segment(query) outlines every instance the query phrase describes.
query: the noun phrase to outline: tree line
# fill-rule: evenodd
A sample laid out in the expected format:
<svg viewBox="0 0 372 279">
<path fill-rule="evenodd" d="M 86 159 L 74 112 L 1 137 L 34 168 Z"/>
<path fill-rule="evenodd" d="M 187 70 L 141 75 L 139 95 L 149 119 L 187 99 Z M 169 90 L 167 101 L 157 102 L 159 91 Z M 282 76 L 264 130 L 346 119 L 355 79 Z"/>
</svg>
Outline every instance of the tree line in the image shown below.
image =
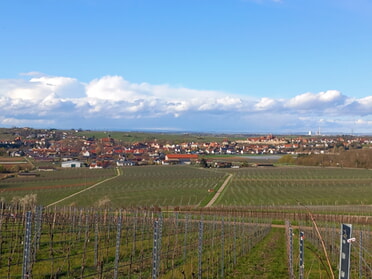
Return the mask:
<svg viewBox="0 0 372 279">
<path fill-rule="evenodd" d="M 308 166 L 336 167 L 360 168 L 364 168 L 368 169 L 372 168 L 372 149 L 368 148 L 358 149 L 345 150 L 341 148 L 333 152 L 322 154 L 301 154 L 294 156 L 289 154 L 281 157 L 278 161 L 278 163 L 299 165 Z"/>
</svg>

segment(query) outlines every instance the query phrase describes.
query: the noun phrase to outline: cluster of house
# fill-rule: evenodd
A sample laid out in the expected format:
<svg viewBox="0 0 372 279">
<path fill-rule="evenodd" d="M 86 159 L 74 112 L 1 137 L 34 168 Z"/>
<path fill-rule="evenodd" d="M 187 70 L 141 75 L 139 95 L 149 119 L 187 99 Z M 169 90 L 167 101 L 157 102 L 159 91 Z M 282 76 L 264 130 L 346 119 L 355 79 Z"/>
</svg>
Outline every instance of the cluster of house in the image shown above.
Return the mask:
<svg viewBox="0 0 372 279">
<path fill-rule="evenodd" d="M 147 142 L 127 143 L 116 140 L 109 136 L 100 139 L 80 137 L 78 132 L 70 133 L 64 132 L 63 137 L 57 137 L 54 130 L 48 133 L 40 133 L 32 137 L 22 137 L 18 135 L 14 141 L 0 142 L 0 147 L 6 148 L 9 156 L 28 156 L 38 160 L 61 162 L 62 167 L 77 167 L 86 166 L 92 168 L 102 168 L 114 165 L 121 166 L 130 166 L 148 164 L 175 164 L 179 163 L 188 164 L 198 161 L 203 155 L 216 155 L 223 154 L 238 155 L 261 154 L 316 153 L 323 153 L 336 148 L 357 148 L 363 145 L 372 143 L 371 137 L 356 137 L 348 136 L 340 137 L 304 136 L 278 137 L 271 135 L 254 137 L 250 137 L 243 140 L 236 140 L 232 141 L 227 139 L 221 142 L 186 142 L 178 144 L 172 143 L 160 143 L 156 140 Z"/>
</svg>

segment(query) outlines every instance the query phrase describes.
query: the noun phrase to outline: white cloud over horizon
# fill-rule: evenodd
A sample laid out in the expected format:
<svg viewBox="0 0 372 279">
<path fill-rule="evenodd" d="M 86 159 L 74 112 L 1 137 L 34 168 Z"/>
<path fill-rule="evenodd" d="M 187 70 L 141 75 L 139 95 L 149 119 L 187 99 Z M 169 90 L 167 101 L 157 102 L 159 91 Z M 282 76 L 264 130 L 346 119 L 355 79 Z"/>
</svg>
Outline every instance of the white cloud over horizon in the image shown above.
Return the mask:
<svg viewBox="0 0 372 279">
<path fill-rule="evenodd" d="M 311 92 L 301 93 L 289 99 L 263 97 L 259 98 L 210 90 L 201 90 L 172 86 L 167 84 L 157 85 L 146 83 L 133 83 L 120 76 L 104 76 L 85 83 L 74 78 L 50 76 L 36 72 L 22 74 L 20 79 L 0 79 L 0 125 L 5 127 L 14 126 L 97 129 L 140 130 L 150 129 L 157 130 L 161 129 L 186 131 L 245 132 L 270 132 L 274 133 L 287 132 L 303 132 L 320 128 L 325 131 L 344 133 L 353 130 L 368 134 L 372 127 L 372 96 L 357 99 L 349 97 L 336 90 L 329 90 L 315 93 Z"/>
</svg>

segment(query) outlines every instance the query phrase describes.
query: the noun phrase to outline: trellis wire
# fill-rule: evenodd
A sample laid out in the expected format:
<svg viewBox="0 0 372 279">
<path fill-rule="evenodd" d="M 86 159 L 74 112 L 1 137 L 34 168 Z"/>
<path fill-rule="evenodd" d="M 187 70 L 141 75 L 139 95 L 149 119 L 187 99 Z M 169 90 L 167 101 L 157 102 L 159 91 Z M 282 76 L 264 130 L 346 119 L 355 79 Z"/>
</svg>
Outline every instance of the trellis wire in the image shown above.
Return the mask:
<svg viewBox="0 0 372 279">
<path fill-rule="evenodd" d="M 95 221 L 95 230 L 94 247 L 94 265 L 97 266 L 98 264 L 98 247 L 99 229 L 98 217 L 96 214 Z"/>
<path fill-rule="evenodd" d="M 187 243 L 188 229 L 189 219 L 189 215 L 186 215 L 186 218 L 184 228 L 184 255 L 183 253 L 184 257 L 183 260 L 185 263 L 187 256 Z"/>
<path fill-rule="evenodd" d="M 160 270 L 161 251 L 162 247 L 162 243 L 163 225 L 163 217 L 161 212 L 159 213 L 158 222 L 158 237 L 157 246 L 158 244 L 157 251 L 157 264 L 158 262 L 157 276 L 159 276 Z"/>
<path fill-rule="evenodd" d="M 224 266 L 225 268 L 224 259 L 224 253 L 225 249 L 224 248 L 224 219 L 222 219 L 221 226 L 221 261 L 220 259 L 221 263 L 221 278 L 223 279 L 224 277 Z"/>
<path fill-rule="evenodd" d="M 203 220 L 199 221 L 199 237 L 198 254 L 198 279 L 202 279 L 202 262 L 203 244 Z"/>
<path fill-rule="evenodd" d="M 235 266 L 237 263 L 237 228 L 236 219 L 234 220 L 233 229 L 233 265 Z"/>
<path fill-rule="evenodd" d="M 40 244 L 41 231 L 42 223 L 43 207 L 41 206 L 37 206 L 35 212 L 35 224 L 34 249 L 36 252 L 39 248 Z M 35 251 L 34 256 L 36 253 Z M 35 256 L 34 259 L 35 261 Z"/>
<path fill-rule="evenodd" d="M 116 246 L 115 252 L 114 271 L 114 279 L 117 279 L 118 277 L 118 267 L 120 255 L 120 244 L 121 240 L 122 222 L 122 214 L 120 210 L 119 213 L 117 227 Z"/>
<path fill-rule="evenodd" d="M 362 251 L 363 245 L 362 246 L 363 240 L 363 235 L 362 231 L 360 231 L 359 238 L 359 278 L 361 279 L 363 276 L 363 270 L 362 266 L 363 262 L 363 249 Z"/>
</svg>

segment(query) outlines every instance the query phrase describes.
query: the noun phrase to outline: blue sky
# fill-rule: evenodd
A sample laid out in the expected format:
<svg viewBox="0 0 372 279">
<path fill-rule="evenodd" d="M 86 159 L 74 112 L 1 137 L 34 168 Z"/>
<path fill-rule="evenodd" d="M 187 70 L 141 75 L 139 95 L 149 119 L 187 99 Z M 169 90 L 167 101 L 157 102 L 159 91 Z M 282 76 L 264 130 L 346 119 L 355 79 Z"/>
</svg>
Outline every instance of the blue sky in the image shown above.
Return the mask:
<svg viewBox="0 0 372 279">
<path fill-rule="evenodd" d="M 123 0 L 6 0 L 0 2 L 0 127 L 24 126 L 52 128 L 114 129 L 123 130 L 156 130 L 267 133 L 299 133 L 318 130 L 335 133 L 372 133 L 372 2 L 366 0 Z"/>
</svg>

